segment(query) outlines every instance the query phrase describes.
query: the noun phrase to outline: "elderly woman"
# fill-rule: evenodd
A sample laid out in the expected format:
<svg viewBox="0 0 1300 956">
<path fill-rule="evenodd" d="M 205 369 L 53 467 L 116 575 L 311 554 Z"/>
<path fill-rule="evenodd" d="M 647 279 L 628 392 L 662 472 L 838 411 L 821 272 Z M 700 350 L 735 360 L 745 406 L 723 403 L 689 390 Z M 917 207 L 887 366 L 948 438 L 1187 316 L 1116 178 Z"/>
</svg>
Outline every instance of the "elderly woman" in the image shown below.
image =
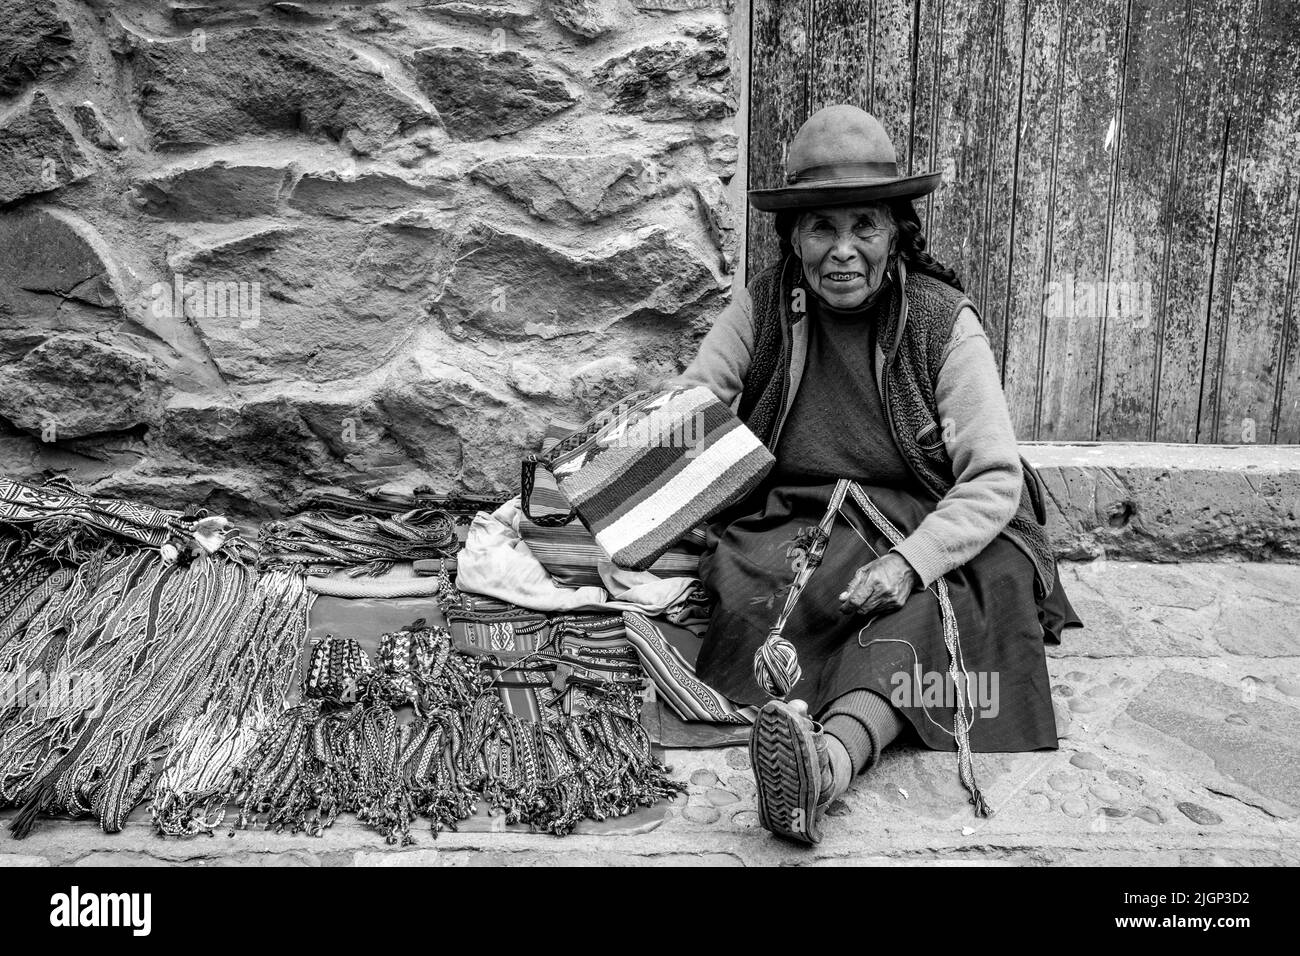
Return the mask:
<svg viewBox="0 0 1300 956">
<path fill-rule="evenodd" d="M 712 523 L 700 575 L 718 600 L 697 664 L 698 675 L 737 702 L 763 705 L 750 740 L 763 824 L 775 833 L 812 844 L 820 839 L 819 814 L 909 725 L 931 749 L 956 749 L 956 697 L 936 582 L 944 579 L 955 620 L 968 703 L 970 750 L 1025 751 L 1058 746 L 1043 644 L 1078 622 L 1061 589 L 1044 530 L 1036 477 L 1020 457 L 995 362 L 974 306 L 954 273 L 929 256 L 912 201 L 938 186 L 938 174 L 898 175 L 893 147 L 878 120 L 858 108 L 841 104 L 818 111 L 800 128 L 787 153 L 787 186 L 749 192 L 756 209 L 775 212 L 782 256 L 721 314 L 679 382 L 707 386 L 769 446 L 778 462 L 760 489 Z M 757 685 L 751 661 L 778 615 L 840 479 L 854 479 L 898 533 L 892 537 L 852 503 L 839 509 L 823 557 L 794 606 L 782 635 L 797 648 L 802 674 L 785 704 Z"/>
</svg>

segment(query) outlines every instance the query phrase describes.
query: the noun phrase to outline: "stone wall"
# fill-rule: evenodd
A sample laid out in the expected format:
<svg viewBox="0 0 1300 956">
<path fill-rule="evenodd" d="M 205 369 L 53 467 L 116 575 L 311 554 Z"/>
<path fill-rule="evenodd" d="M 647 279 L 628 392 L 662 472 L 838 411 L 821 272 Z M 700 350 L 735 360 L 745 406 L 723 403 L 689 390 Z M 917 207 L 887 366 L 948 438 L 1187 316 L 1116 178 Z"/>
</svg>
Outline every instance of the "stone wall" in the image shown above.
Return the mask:
<svg viewBox="0 0 1300 956">
<path fill-rule="evenodd" d="M 729 293 L 738 257 L 738 58 L 731 0 L 400 0 L 346 3 L 237 0 L 0 0 L 0 472 L 22 478 L 63 472 L 88 489 L 174 506 L 200 504 L 250 517 L 269 516 L 313 486 L 510 492 L 517 484 L 519 455 L 535 446 L 549 417 L 577 417 L 681 367 Z"/>
</svg>

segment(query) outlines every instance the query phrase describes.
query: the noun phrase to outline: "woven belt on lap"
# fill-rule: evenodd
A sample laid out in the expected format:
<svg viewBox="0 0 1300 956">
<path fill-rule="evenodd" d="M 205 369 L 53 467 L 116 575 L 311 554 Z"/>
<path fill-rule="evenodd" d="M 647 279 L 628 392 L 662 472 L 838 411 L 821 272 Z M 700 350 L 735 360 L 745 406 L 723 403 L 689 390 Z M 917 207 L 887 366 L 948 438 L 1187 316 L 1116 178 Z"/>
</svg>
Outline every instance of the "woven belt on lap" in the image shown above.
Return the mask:
<svg viewBox="0 0 1300 956">
<path fill-rule="evenodd" d="M 879 509 L 857 482 L 841 478 L 836 484 L 826 511 L 814 532 L 804 564 L 797 572 L 781 612 L 765 640 L 755 653 L 753 665 L 756 680 L 767 692 L 778 698 L 786 697 L 802 675 L 796 648 L 781 635 L 810 577 L 823 560 L 832 527 L 847 497 L 851 497 L 881 534 L 896 546 L 904 540 L 904 535 Z M 941 576 L 926 590 L 934 594 L 938 602 L 948 656 L 948 675 L 955 688 L 956 702 L 953 733 L 957 746 L 959 776 L 979 817 L 988 817 L 990 810 L 975 780 L 969 737 L 974 711 L 969 702 L 956 617 L 945 581 Z"/>
</svg>

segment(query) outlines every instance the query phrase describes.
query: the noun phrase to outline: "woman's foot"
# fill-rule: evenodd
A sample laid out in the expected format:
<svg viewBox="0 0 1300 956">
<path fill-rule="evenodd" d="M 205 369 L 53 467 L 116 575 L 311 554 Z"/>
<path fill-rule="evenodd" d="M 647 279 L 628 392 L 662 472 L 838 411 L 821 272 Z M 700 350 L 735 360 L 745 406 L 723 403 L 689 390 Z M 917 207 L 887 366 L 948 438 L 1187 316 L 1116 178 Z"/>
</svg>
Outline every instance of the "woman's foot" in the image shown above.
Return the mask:
<svg viewBox="0 0 1300 956">
<path fill-rule="evenodd" d="M 770 701 L 760 710 L 751 733 L 750 754 L 756 780 L 759 815 L 763 826 L 774 834 L 807 844 L 820 843 L 820 812 L 836 792 L 832 747 L 837 742 L 823 734 L 818 726 L 808 717 L 806 705 L 801 701 Z"/>
</svg>

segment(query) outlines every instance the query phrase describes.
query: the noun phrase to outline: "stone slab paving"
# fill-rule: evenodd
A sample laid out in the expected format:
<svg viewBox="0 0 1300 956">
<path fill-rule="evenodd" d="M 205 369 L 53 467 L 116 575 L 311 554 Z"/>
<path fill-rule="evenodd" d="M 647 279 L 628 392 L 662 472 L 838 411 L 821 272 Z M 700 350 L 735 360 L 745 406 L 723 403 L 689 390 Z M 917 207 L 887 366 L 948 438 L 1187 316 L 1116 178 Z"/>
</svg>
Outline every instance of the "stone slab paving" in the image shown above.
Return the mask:
<svg viewBox="0 0 1300 956">
<path fill-rule="evenodd" d="M 1090 628 L 1067 633 L 1064 645 L 1049 652 L 1049 668 L 1063 733 L 1060 751 L 1029 754 L 975 756 L 977 775 L 996 813 L 985 821 L 972 817 L 951 755 L 898 746 L 832 807 L 823 844 L 812 850 L 776 841 L 759 828 L 748 756 L 743 748 L 667 752 L 667 760 L 690 787 L 653 828 L 617 835 L 588 833 L 562 839 L 516 832 L 470 832 L 433 837 L 419 829 L 415 847 L 389 849 L 372 833 L 345 819 L 320 838 L 257 832 L 183 840 L 156 838 L 142 815 L 121 835 L 105 835 L 89 823 L 48 821 L 23 842 L 0 835 L 0 865 L 575 865 L 662 864 L 685 865 L 929 865 L 1156 864 L 1267 865 L 1300 863 L 1300 568 L 1288 565 L 1147 565 L 1103 562 L 1066 568 L 1065 583 Z"/>
</svg>

